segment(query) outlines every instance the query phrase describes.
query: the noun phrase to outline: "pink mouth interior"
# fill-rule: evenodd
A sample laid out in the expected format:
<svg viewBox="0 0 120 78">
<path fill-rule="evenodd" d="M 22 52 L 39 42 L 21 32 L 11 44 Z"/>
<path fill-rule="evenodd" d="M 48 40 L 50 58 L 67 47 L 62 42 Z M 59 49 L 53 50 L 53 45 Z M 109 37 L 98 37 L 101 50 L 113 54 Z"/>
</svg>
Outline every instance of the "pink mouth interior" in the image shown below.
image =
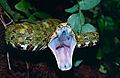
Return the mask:
<svg viewBox="0 0 120 78">
<path fill-rule="evenodd" d="M 57 47 L 56 48 L 56 57 L 58 65 L 59 68 L 65 70 L 69 70 L 72 66 L 72 56 L 70 46 L 63 44 L 65 45 L 61 45 Z"/>
</svg>

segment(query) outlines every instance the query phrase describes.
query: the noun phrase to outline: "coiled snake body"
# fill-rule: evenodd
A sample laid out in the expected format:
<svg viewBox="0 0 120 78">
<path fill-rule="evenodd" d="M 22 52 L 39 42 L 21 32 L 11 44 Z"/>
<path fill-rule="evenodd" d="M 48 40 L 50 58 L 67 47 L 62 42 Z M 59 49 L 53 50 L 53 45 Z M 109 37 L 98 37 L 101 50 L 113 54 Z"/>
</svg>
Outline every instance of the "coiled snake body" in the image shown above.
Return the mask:
<svg viewBox="0 0 120 78">
<path fill-rule="evenodd" d="M 70 70 L 72 66 L 72 58 L 75 46 L 76 47 L 80 48 L 83 47 L 87 47 L 96 45 L 96 44 L 99 40 L 99 34 L 96 32 L 77 33 L 74 33 L 70 25 L 66 23 L 62 23 L 60 20 L 56 19 L 50 19 L 46 20 L 38 21 L 34 24 L 28 23 L 24 22 L 24 23 L 13 24 L 11 25 L 6 29 L 5 36 L 6 43 L 11 45 L 16 48 L 23 50 L 32 51 L 38 51 L 43 50 L 48 47 L 50 48 L 56 59 L 58 66 L 59 69 L 63 71 L 68 70 Z"/>
</svg>

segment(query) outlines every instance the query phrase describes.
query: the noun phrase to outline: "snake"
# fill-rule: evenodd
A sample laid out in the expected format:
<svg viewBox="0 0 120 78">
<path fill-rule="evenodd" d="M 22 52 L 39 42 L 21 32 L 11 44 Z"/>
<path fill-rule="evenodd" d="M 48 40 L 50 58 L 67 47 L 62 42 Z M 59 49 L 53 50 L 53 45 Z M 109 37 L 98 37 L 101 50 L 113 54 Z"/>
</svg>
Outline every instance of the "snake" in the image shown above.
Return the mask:
<svg viewBox="0 0 120 78">
<path fill-rule="evenodd" d="M 37 21 L 34 23 L 23 22 L 9 25 L 5 32 L 5 40 L 7 44 L 12 46 L 21 50 L 27 50 L 27 52 L 37 52 L 46 49 L 46 48 L 50 48 L 51 52 L 54 54 L 57 64 L 58 68 L 63 71 L 66 71 L 71 69 L 72 67 L 72 59 L 75 47 L 76 48 L 90 47 L 96 45 L 99 40 L 99 33 L 97 31 L 93 32 L 78 33 L 74 32 L 71 26 L 71 25 L 66 22 L 63 23 L 61 20 L 57 19 L 44 19 L 46 20 Z"/>
</svg>

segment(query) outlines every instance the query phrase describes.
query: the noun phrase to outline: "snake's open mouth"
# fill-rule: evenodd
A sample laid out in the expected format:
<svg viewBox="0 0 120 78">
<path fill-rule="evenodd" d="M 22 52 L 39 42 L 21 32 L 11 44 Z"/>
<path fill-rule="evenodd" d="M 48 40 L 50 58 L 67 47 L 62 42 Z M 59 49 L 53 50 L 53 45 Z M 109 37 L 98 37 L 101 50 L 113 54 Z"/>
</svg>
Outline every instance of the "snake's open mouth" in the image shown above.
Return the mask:
<svg viewBox="0 0 120 78">
<path fill-rule="evenodd" d="M 76 40 L 74 36 L 73 34 L 72 36 L 72 32 L 69 31 L 69 27 L 66 26 L 66 27 L 61 28 L 61 33 L 58 32 L 58 34 L 57 32 L 58 36 L 54 38 L 50 41 L 48 45 L 49 47 L 52 51 L 56 59 L 57 63 L 59 69 L 63 71 L 70 70 L 72 67 L 72 58 L 74 49 L 76 45 Z"/>
<path fill-rule="evenodd" d="M 58 63 L 57 62 L 59 69 L 60 69 L 64 71 L 67 70 L 71 69 L 72 65 L 72 58 L 73 52 L 72 48 L 74 47 L 70 46 L 66 46 L 62 45 L 64 46 L 55 47 L 58 48 L 54 51 L 56 51 L 56 59 Z"/>
</svg>

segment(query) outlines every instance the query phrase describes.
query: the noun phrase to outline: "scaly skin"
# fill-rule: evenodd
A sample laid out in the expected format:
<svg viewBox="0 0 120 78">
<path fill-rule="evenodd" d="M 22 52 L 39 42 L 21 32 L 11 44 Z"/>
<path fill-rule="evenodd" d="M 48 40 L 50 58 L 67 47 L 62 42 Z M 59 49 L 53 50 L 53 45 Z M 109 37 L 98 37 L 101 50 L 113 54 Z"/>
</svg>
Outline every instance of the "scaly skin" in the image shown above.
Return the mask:
<svg viewBox="0 0 120 78">
<path fill-rule="evenodd" d="M 74 35 L 76 35 L 77 43 L 77 47 L 80 48 L 84 47 L 88 47 L 96 45 L 99 40 L 99 36 L 98 32 L 85 32 L 87 33 L 78 34 L 78 33 Z"/>
<path fill-rule="evenodd" d="M 6 30 L 5 35 L 5 39 L 7 44 L 12 44 L 14 47 L 19 48 L 25 50 L 33 51 L 34 50 L 40 50 L 46 48 L 51 38 L 51 36 L 55 37 L 58 35 L 56 34 L 53 35 L 53 33 L 54 33 L 61 22 L 60 20 L 56 19 L 46 19 L 48 20 L 37 21 L 36 24 L 27 23 L 25 22 L 23 23 L 13 24 L 9 26 L 8 27 Z M 96 44 L 99 40 L 99 36 L 98 32 L 88 32 L 86 33 L 79 34 L 81 33 L 75 33 L 75 35 L 77 42 L 77 47 L 79 48 L 84 47 L 88 47 L 96 45 Z"/>
<path fill-rule="evenodd" d="M 37 21 L 36 24 L 24 23 L 20 23 L 13 25 L 15 24 L 8 26 L 8 28 L 6 30 L 5 35 L 5 39 L 7 44 L 12 44 L 14 47 L 19 48 L 24 50 L 28 50 L 31 51 L 35 49 L 35 48 L 39 46 L 39 49 L 44 48 L 46 47 L 48 42 L 49 42 L 51 35 L 52 37 L 53 31 L 54 33 L 56 29 L 56 25 L 57 27 L 60 22 L 61 24 L 61 21 L 57 19 L 47 19 L 49 20 Z M 23 45 L 24 46 L 22 49 L 21 45 Z M 25 47 L 24 45 L 28 46 L 29 47 Z"/>
<path fill-rule="evenodd" d="M 61 23 L 61 21 L 57 19 L 49 19 L 47 20 L 37 21 L 37 22 L 33 24 L 24 22 L 25 23 L 19 23 L 11 25 L 6 29 L 5 36 L 6 43 L 9 45 L 9 44 L 16 48 L 23 50 L 27 50 L 29 52 L 42 50 L 46 48 L 48 46 L 50 48 L 56 59 L 58 67 L 60 70 L 65 71 L 70 70 L 72 67 L 72 61 L 73 53 L 76 45 L 78 48 L 94 46 L 99 40 L 99 34 L 96 32 L 77 33 L 74 33 L 71 27 L 68 23 Z"/>
</svg>

